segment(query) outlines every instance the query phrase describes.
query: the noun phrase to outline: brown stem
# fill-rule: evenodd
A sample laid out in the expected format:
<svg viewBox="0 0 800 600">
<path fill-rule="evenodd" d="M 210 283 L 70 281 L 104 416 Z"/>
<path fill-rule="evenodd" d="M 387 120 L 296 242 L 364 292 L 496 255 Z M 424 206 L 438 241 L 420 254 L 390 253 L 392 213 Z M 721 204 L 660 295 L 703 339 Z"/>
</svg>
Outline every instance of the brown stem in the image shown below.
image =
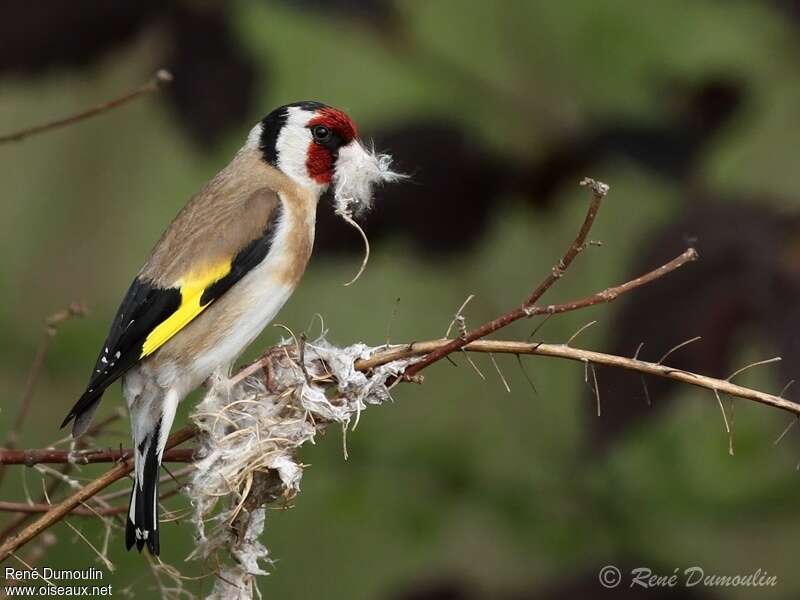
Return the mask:
<svg viewBox="0 0 800 600">
<path fill-rule="evenodd" d="M 72 451 L 49 449 L 36 449 L 16 450 L 0 449 L 0 465 L 21 465 L 32 466 L 38 464 L 64 464 L 68 463 L 81 465 L 99 463 L 117 462 L 121 460 L 127 460 L 133 456 L 132 449 L 114 450 L 109 449 L 103 450 Z M 176 462 L 181 463 L 192 462 L 194 449 L 173 449 L 164 452 L 162 462 Z"/>
<path fill-rule="evenodd" d="M 50 510 L 20 532 L 4 541 L 0 547 L 0 563 L 5 560 L 20 547 L 47 529 L 70 513 L 73 509 L 116 481 L 126 476 L 133 468 L 133 462 L 129 459 L 121 462 L 116 466 L 56 505 Z M 167 440 L 166 449 L 170 449 L 189 439 L 195 435 L 196 431 L 193 427 L 185 427 L 174 434 Z"/>
<path fill-rule="evenodd" d="M 145 84 L 121 96 L 88 109 L 69 116 L 42 124 L 26 128 L 0 136 L 0 144 L 20 141 L 30 136 L 60 128 L 65 127 L 112 110 L 125 104 L 140 96 L 158 91 L 162 85 L 172 81 L 172 75 L 169 71 L 161 69 Z"/>
<path fill-rule="evenodd" d="M 471 352 L 537 355 L 571 360 L 625 369 L 639 373 L 661 377 L 689 384 L 732 396 L 754 401 L 795 414 L 800 416 L 800 405 L 778 396 L 734 384 L 727 380 L 719 379 L 681 370 L 665 365 L 577 348 L 562 344 L 550 344 L 509 341 L 477 340 L 466 345 L 463 350 Z M 450 340 L 431 340 L 375 352 L 370 358 L 357 361 L 355 365 L 356 370 L 364 371 L 397 360 L 428 354 L 448 344 Z"/>
<path fill-rule="evenodd" d="M 580 184 L 591 188 L 592 198 L 583 223 L 572 243 L 559 261 L 528 297 L 520 307 L 493 320 L 488 322 L 426 355 L 423 359 L 409 367 L 404 374 L 403 378 L 413 378 L 417 373 L 473 341 L 485 337 L 521 318 L 529 316 L 527 309 L 537 301 L 566 271 L 580 252 L 585 248 L 587 236 L 595 220 L 601 204 L 609 189 L 607 185 L 586 177 Z"/>
<path fill-rule="evenodd" d="M 54 506 L 53 504 L 0 501 L 0 512 L 12 512 L 28 514 L 34 514 L 45 513 L 51 510 Z M 125 513 L 130 508 L 126 505 L 118 506 L 102 507 L 90 509 L 80 506 L 76 506 L 68 515 L 72 515 L 89 517 L 112 516 Z M 175 488 L 164 493 L 159 496 L 159 502 L 177 494 L 179 488 Z M 126 497 L 130 492 L 125 492 Z"/>
<path fill-rule="evenodd" d="M 523 309 L 526 316 L 563 313 L 581 309 L 598 304 L 611 302 L 620 295 L 650 283 L 679 268 L 690 262 L 696 261 L 699 256 L 695 248 L 688 248 L 680 255 L 663 265 L 647 273 L 620 285 L 611 287 L 582 299 L 560 304 L 544 306 L 530 306 Z"/>
</svg>

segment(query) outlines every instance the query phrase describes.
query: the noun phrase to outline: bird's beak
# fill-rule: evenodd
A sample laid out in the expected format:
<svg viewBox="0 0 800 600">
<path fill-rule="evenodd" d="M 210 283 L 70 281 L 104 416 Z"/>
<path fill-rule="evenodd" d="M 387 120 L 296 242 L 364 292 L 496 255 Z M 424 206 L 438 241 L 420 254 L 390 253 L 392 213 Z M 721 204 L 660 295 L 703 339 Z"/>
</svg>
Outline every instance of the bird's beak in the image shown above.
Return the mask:
<svg viewBox="0 0 800 600">
<path fill-rule="evenodd" d="M 370 208 L 372 204 L 373 190 L 374 186 L 387 182 L 394 182 L 407 176 L 391 170 L 392 157 L 387 154 L 377 154 L 374 149 L 367 149 L 360 140 L 355 139 L 340 148 L 334 170 L 333 183 L 334 199 L 337 213 L 349 216 L 354 213 L 359 214 Z"/>
</svg>

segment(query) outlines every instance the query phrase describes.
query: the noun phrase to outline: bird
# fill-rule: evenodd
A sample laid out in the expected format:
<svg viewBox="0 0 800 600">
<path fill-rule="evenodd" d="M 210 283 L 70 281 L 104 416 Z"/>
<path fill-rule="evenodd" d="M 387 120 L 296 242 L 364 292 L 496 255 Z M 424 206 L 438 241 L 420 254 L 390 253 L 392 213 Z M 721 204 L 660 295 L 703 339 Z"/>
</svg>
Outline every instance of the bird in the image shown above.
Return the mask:
<svg viewBox="0 0 800 600">
<path fill-rule="evenodd" d="M 391 157 L 367 148 L 360 139 L 355 123 L 345 112 L 316 101 L 303 101 L 277 107 L 251 129 L 245 143 L 228 164 L 190 199 L 160 237 L 131 284 L 116 313 L 85 390 L 61 424 L 62 428 L 71 423 L 74 439 L 85 433 L 106 389 L 119 378 L 130 415 L 134 462 L 134 479 L 126 525 L 126 548 L 147 549 L 154 556 L 159 555 L 158 486 L 161 460 L 178 405 L 186 395 L 217 373 L 228 374 L 239 355 L 275 317 L 298 285 L 312 253 L 318 200 L 332 186 L 336 212 L 346 218 L 371 206 L 373 186 L 403 177 L 390 169 Z"/>
</svg>

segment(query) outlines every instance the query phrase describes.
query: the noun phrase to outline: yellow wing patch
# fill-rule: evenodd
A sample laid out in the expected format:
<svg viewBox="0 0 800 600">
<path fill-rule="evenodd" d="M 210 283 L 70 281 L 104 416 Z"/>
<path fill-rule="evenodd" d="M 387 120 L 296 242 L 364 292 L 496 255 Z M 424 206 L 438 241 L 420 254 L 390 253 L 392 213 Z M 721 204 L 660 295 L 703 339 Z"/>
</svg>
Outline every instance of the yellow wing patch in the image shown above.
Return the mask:
<svg viewBox="0 0 800 600">
<path fill-rule="evenodd" d="M 153 353 L 188 324 L 206 308 L 210 303 L 200 304 L 201 298 L 206 288 L 229 273 L 231 269 L 231 261 L 199 272 L 194 272 L 181 279 L 178 283 L 181 296 L 181 303 L 177 310 L 150 332 L 144 342 L 140 359 Z"/>
</svg>

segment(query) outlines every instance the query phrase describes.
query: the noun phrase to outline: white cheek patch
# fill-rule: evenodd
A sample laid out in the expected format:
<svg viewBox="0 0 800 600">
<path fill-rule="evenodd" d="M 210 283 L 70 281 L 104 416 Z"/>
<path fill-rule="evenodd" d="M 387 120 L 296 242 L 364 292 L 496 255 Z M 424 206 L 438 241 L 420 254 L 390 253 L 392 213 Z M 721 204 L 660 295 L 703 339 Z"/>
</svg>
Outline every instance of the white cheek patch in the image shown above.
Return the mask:
<svg viewBox="0 0 800 600">
<path fill-rule="evenodd" d="M 312 134 L 306 126 L 313 114 L 298 107 L 290 107 L 287 111 L 287 119 L 276 141 L 277 161 L 277 168 L 300 184 L 307 187 L 318 187 L 316 183 L 308 177 L 306 163 L 309 147 L 312 142 Z"/>
<path fill-rule="evenodd" d="M 393 182 L 406 178 L 406 175 L 392 171 L 390 167 L 393 159 L 387 154 L 376 154 L 375 149 L 367 150 L 358 140 L 354 140 L 348 144 L 340 148 L 335 166 L 333 180 L 333 190 L 336 213 L 342 216 L 352 217 L 354 213 L 358 215 L 371 207 L 373 196 L 373 188 L 377 185 Z"/>
</svg>

